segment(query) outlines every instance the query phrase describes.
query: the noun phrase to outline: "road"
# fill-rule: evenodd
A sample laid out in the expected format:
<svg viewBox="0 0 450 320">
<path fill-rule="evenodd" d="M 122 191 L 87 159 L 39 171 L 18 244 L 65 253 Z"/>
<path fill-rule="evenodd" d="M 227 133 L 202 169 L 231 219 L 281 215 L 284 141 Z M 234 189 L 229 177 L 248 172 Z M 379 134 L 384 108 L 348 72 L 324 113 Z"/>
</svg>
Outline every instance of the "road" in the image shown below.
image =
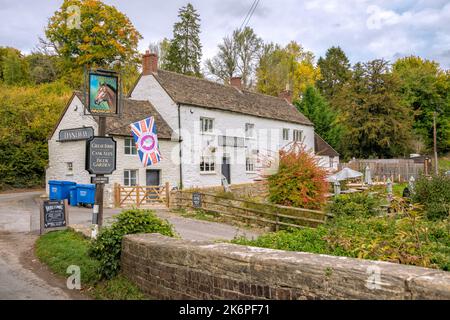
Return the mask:
<svg viewBox="0 0 450 320">
<path fill-rule="evenodd" d="M 63 281 L 50 273 L 46 268 L 33 258 L 33 246 L 38 236 L 39 224 L 39 211 L 38 200 L 43 191 L 0 194 L 0 299 L 43 299 L 47 300 L 64 299 L 84 299 L 80 294 L 66 289 Z M 174 227 L 176 231 L 183 239 L 196 240 L 229 240 L 236 236 L 257 237 L 257 233 L 224 224 L 184 218 L 169 212 L 162 206 L 153 207 L 158 216 L 169 221 Z M 89 226 L 91 223 L 92 209 L 86 208 L 71 207 L 69 219 L 70 224 Z M 110 223 L 112 216 L 120 212 L 120 209 L 105 209 L 105 218 L 106 224 Z"/>
</svg>

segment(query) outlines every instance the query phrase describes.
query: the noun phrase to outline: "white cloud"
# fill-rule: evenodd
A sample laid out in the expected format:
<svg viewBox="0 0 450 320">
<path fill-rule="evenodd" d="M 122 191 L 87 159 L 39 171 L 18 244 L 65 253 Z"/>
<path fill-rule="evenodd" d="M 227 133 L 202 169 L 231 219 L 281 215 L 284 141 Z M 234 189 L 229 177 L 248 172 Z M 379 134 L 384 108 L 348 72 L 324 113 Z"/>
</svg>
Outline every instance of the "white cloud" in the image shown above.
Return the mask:
<svg viewBox="0 0 450 320">
<path fill-rule="evenodd" d="M 292 40 L 298 41 L 306 48 L 314 52 L 317 57 L 322 56 L 331 45 L 340 45 L 353 63 L 383 57 L 390 60 L 399 56 L 414 54 L 439 61 L 446 68 L 450 68 L 450 23 L 450 3 L 446 0 L 375 0 L 308 0 L 304 1 L 292 0 L 261 0 L 249 24 L 264 40 L 285 44 Z M 37 42 L 37 37 L 42 34 L 48 18 L 61 4 L 63 0 L 20 0 L 0 0 L 0 14 L 2 18 L 0 25 L 0 45 L 8 45 L 17 47 L 28 53 Z M 150 42 L 172 36 L 172 27 L 177 18 L 178 8 L 186 4 L 188 0 L 161 1 L 157 0 L 103 0 L 107 3 L 115 5 L 118 9 L 127 14 L 144 37 L 138 48 L 143 52 Z M 251 5 L 254 0 L 191 0 L 201 17 L 201 37 L 204 59 L 213 56 L 221 39 L 240 26 Z"/>
</svg>

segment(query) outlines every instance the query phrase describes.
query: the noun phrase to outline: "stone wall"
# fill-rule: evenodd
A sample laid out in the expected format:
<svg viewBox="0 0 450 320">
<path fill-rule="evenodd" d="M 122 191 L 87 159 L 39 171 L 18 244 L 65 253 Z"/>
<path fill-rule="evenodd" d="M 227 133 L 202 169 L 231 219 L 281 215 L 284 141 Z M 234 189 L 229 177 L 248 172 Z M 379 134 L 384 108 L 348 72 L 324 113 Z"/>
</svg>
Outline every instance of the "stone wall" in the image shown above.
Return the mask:
<svg viewBox="0 0 450 320">
<path fill-rule="evenodd" d="M 122 255 L 122 267 L 124 275 L 139 286 L 149 296 L 159 299 L 383 299 L 450 299 L 450 273 L 442 271 L 390 263 L 341 257 L 249 247 L 230 244 L 199 241 L 188 241 L 170 238 L 156 234 L 124 236 Z"/>
</svg>

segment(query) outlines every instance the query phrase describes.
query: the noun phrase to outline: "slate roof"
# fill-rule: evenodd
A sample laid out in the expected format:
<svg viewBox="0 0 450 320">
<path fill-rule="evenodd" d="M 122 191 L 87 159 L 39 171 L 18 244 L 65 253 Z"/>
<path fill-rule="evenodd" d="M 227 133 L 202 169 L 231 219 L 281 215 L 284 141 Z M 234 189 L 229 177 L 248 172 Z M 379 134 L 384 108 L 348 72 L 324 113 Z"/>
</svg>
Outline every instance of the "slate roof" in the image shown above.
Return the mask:
<svg viewBox="0 0 450 320">
<path fill-rule="evenodd" d="M 316 155 L 320 156 L 324 156 L 335 157 L 339 156 L 339 153 L 336 151 L 324 140 L 316 133 L 315 134 L 314 138 L 315 150 Z"/>
<path fill-rule="evenodd" d="M 171 139 L 172 129 L 149 101 L 142 101 L 123 98 L 123 106 L 122 115 L 119 117 L 107 117 L 107 134 L 121 136 L 131 136 L 131 133 L 129 125 L 134 122 L 144 119 L 150 116 L 155 117 L 155 120 L 159 139 Z M 82 92 L 77 91 L 73 93 L 83 102 L 84 100 L 84 96 Z"/>
<path fill-rule="evenodd" d="M 163 70 L 158 70 L 158 73 L 153 73 L 156 79 L 176 103 L 235 112 L 260 117 L 279 120 L 306 125 L 314 125 L 290 103 L 284 99 L 245 90 L 239 90 L 234 87 L 225 85 L 210 81 Z"/>
</svg>

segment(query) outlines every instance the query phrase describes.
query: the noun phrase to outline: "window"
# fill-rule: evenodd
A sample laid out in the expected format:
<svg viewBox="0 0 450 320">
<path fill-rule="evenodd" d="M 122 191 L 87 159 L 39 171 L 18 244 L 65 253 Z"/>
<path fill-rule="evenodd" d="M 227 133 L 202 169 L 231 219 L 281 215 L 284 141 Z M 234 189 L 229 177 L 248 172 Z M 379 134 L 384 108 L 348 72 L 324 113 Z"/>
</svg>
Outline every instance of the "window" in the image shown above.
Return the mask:
<svg viewBox="0 0 450 320">
<path fill-rule="evenodd" d="M 136 155 L 137 153 L 136 145 L 133 138 L 125 138 L 124 145 L 124 153 L 127 155 Z"/>
<path fill-rule="evenodd" d="M 254 124 L 248 123 L 246 123 L 245 126 L 245 137 L 248 138 L 253 138 L 254 136 Z"/>
<path fill-rule="evenodd" d="M 246 171 L 249 172 L 254 172 L 255 170 L 255 163 L 253 158 L 249 157 L 247 157 L 246 160 Z"/>
<path fill-rule="evenodd" d="M 66 165 L 67 171 L 67 175 L 73 175 L 73 162 L 67 162 Z"/>
<path fill-rule="evenodd" d="M 211 172 L 215 172 L 215 158 L 212 156 L 202 156 L 200 162 L 200 172 L 206 173 Z"/>
<path fill-rule="evenodd" d="M 285 128 L 283 128 L 283 140 L 289 140 L 289 129 Z"/>
<path fill-rule="evenodd" d="M 137 170 L 124 170 L 124 185 L 127 186 L 136 186 L 137 184 Z"/>
<path fill-rule="evenodd" d="M 296 141 L 301 141 L 302 139 L 302 131 L 300 130 L 293 130 L 293 140 Z"/>
<path fill-rule="evenodd" d="M 200 124 L 201 126 L 200 131 L 204 133 L 204 132 L 211 133 L 213 132 L 213 122 L 214 120 L 210 118 L 200 118 Z"/>
<path fill-rule="evenodd" d="M 332 168 L 333 168 L 334 162 L 334 157 L 329 157 L 329 167 Z"/>
</svg>

